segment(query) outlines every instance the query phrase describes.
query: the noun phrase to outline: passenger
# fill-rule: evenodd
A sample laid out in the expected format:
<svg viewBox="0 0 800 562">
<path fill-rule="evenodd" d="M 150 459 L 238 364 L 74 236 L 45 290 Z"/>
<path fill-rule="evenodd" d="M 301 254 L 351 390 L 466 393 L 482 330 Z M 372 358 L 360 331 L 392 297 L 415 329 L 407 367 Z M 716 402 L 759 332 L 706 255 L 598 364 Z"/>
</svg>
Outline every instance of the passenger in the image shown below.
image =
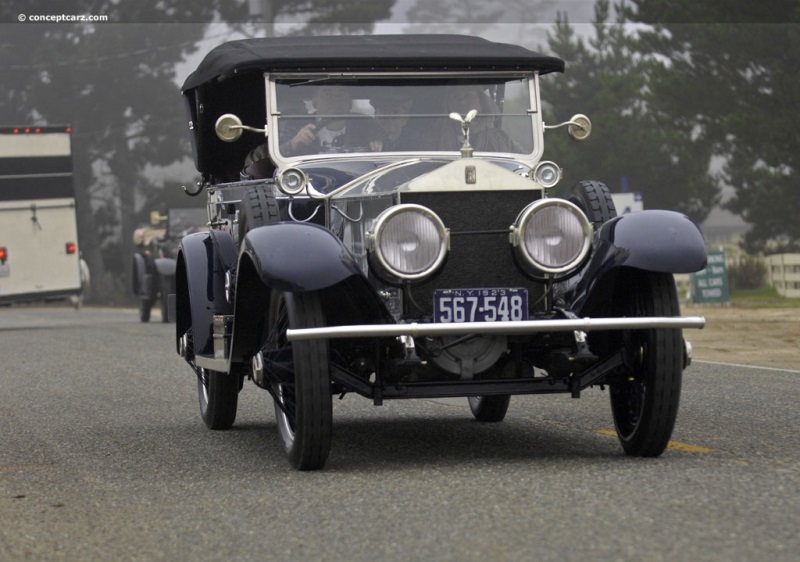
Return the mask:
<svg viewBox="0 0 800 562">
<path fill-rule="evenodd" d="M 475 151 L 504 152 L 521 152 L 509 135 L 503 130 L 494 126 L 494 121 L 499 111 L 497 105 L 480 86 L 452 86 L 444 97 L 443 110 L 448 115 L 453 112 L 457 113 L 463 117 L 473 109 L 477 110 L 477 115 L 472 121 L 469 128 L 469 138 L 470 144 Z M 430 149 L 451 151 L 458 150 L 463 144 L 463 133 L 461 124 L 452 119 L 444 122 L 434 131 Z"/>
<path fill-rule="evenodd" d="M 410 150 L 418 148 L 418 140 L 410 133 L 408 125 L 410 113 L 414 105 L 414 99 L 411 93 L 398 88 L 398 89 L 378 91 L 370 100 L 371 105 L 375 108 L 375 119 L 383 133 L 383 138 L 370 142 L 370 149 L 374 151 L 395 151 Z"/>
</svg>

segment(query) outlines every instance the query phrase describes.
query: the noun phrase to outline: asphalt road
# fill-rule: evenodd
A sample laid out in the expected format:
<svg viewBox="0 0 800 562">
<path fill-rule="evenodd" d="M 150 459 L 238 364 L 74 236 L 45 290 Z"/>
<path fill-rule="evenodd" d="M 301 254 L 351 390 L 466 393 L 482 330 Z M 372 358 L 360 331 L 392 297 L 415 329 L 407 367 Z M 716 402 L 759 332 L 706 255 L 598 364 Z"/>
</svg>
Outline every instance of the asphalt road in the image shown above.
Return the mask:
<svg viewBox="0 0 800 562">
<path fill-rule="evenodd" d="M 627 459 L 613 435 L 607 393 L 594 389 L 577 400 L 564 396 L 515 397 L 503 424 L 475 423 L 464 400 L 389 402 L 379 408 L 354 394 L 334 403 L 334 445 L 325 471 L 301 474 L 290 469 L 278 447 L 273 411 L 266 394 L 247 382 L 234 430 L 210 433 L 200 421 L 194 377 L 174 352 L 173 325 L 139 323 L 136 311 L 17 307 L 0 309 L 0 560 L 296 560 L 553 560 L 657 560 L 794 561 L 800 552 L 800 408 L 800 372 L 695 363 L 685 373 L 683 399 L 672 447 L 659 459 Z"/>
</svg>

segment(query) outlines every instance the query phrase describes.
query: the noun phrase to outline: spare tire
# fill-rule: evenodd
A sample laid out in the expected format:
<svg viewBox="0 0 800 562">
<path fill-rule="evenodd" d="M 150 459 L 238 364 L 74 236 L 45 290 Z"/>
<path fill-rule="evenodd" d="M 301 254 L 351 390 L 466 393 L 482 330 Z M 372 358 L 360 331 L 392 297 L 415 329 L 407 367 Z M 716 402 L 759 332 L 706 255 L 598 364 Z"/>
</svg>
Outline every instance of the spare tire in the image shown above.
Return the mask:
<svg viewBox="0 0 800 562">
<path fill-rule="evenodd" d="M 238 223 L 238 239 L 240 246 L 246 234 L 253 229 L 280 221 L 280 214 L 277 202 L 270 186 L 262 186 L 249 187 L 241 201 Z"/>
<path fill-rule="evenodd" d="M 576 184 L 568 200 L 577 205 L 587 216 L 587 217 L 596 229 L 604 223 L 618 215 L 609 189 L 604 183 L 596 181 L 585 180 Z"/>
</svg>

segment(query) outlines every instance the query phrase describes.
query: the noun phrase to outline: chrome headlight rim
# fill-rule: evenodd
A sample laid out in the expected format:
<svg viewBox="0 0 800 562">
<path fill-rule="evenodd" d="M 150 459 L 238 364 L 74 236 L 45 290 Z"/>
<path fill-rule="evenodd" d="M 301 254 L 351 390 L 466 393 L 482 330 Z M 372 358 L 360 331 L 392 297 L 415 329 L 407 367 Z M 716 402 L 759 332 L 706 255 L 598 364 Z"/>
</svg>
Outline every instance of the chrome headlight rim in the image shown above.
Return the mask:
<svg viewBox="0 0 800 562">
<path fill-rule="evenodd" d="M 550 189 L 559 183 L 562 178 L 563 170 L 555 163 L 551 161 L 542 161 L 537 164 L 533 172 L 533 179 L 543 187 L 546 189 Z"/>
<path fill-rule="evenodd" d="M 586 259 L 591 249 L 594 230 L 592 225 L 585 213 L 576 205 L 566 200 L 553 198 L 539 200 L 528 205 L 519 215 L 513 229 L 513 242 L 516 251 L 522 263 L 530 273 L 536 276 L 550 278 L 565 278 L 577 272 Z M 530 252 L 525 242 L 526 231 L 532 217 L 543 210 L 552 207 L 565 208 L 578 219 L 583 237 L 583 241 L 580 249 L 571 260 L 557 267 L 547 265 L 536 259 Z"/>
<path fill-rule="evenodd" d="M 446 259 L 449 249 L 449 231 L 439 216 L 429 208 L 416 204 L 399 204 L 385 210 L 377 217 L 369 235 L 369 254 L 377 268 L 379 276 L 390 282 L 404 282 L 423 281 L 438 271 Z M 439 248 L 435 259 L 421 271 L 410 273 L 399 269 L 389 262 L 382 250 L 382 241 L 387 227 L 394 218 L 403 213 L 410 213 L 421 214 L 433 224 L 439 237 Z"/>
<path fill-rule="evenodd" d="M 309 185 L 309 178 L 301 169 L 289 167 L 283 170 L 276 176 L 276 184 L 279 190 L 284 194 L 290 196 L 295 196 L 301 193 Z"/>
</svg>

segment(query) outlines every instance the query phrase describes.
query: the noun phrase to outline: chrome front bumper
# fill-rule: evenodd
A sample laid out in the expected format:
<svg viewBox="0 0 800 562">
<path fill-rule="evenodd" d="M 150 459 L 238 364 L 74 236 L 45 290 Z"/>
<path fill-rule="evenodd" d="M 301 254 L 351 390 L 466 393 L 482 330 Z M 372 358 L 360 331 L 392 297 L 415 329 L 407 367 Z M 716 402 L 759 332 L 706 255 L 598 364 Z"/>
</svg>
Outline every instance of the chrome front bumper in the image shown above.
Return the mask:
<svg viewBox="0 0 800 562">
<path fill-rule="evenodd" d="M 705 325 L 705 318 L 701 316 L 692 317 L 592 318 L 554 320 L 536 320 L 503 322 L 425 323 L 363 325 L 357 325 L 296 329 L 287 329 L 286 336 L 289 341 L 338 338 L 418 336 L 482 334 L 515 335 L 545 332 L 583 331 L 668 328 L 691 329 L 702 329 Z"/>
</svg>

